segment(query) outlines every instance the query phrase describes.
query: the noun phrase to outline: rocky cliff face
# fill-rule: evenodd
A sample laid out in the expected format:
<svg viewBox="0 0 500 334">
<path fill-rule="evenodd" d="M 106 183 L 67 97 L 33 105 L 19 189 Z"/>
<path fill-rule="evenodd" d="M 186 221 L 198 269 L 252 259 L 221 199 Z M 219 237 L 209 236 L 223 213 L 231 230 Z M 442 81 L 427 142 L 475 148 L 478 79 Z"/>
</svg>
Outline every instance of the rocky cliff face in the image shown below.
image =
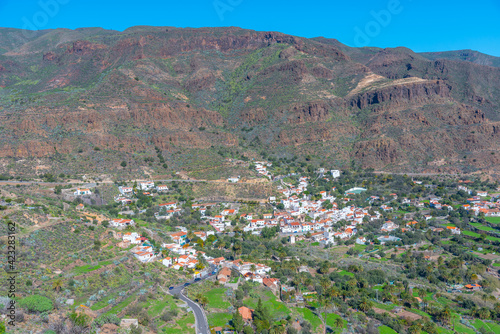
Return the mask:
<svg viewBox="0 0 500 334">
<path fill-rule="evenodd" d="M 351 160 L 366 167 L 397 169 L 492 169 L 499 147 L 499 112 L 500 69 L 462 61 L 423 56 L 404 48 L 388 49 L 354 49 L 331 40 L 321 39 L 312 40 L 274 32 L 259 32 L 233 28 L 187 29 L 152 27 L 139 27 L 120 32 L 93 29 L 49 31 L 23 44 L 12 44 L 0 35 L 0 46 L 6 51 L 0 58 L 0 158 L 51 157 L 91 151 L 100 147 L 103 164 L 115 154 L 140 154 L 159 148 L 167 155 L 185 151 L 223 147 L 301 155 L 312 155 L 330 163 L 350 165 Z"/>
</svg>

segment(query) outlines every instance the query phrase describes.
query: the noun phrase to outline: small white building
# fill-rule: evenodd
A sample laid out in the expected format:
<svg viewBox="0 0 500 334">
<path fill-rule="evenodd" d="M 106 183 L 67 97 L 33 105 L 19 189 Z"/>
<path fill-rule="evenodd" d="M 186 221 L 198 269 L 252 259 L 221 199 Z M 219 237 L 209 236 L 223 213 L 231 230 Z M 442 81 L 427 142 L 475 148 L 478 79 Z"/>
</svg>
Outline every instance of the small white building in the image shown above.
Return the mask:
<svg viewBox="0 0 500 334">
<path fill-rule="evenodd" d="M 133 188 L 131 187 L 127 187 L 121 186 L 117 189 L 119 189 L 119 192 L 123 195 L 128 195 L 126 196 L 133 194 Z"/>
<path fill-rule="evenodd" d="M 168 191 L 168 186 L 166 185 L 158 185 L 156 188 L 158 192 Z"/>
<path fill-rule="evenodd" d="M 330 172 L 333 178 L 337 178 L 340 177 L 340 170 L 330 170 Z"/>
<path fill-rule="evenodd" d="M 114 219 L 110 221 L 110 226 L 119 228 L 123 228 L 128 226 L 132 226 L 135 224 L 134 220 L 130 219 Z"/>
<path fill-rule="evenodd" d="M 235 183 L 239 182 L 240 178 L 240 176 L 236 176 L 238 177 L 230 177 L 226 180 L 231 183 Z"/>
<path fill-rule="evenodd" d="M 166 266 L 167 267 L 169 267 L 173 265 L 173 259 L 170 257 L 165 257 L 167 258 L 163 259 L 162 264 Z"/>
<path fill-rule="evenodd" d="M 167 210 L 172 209 L 176 209 L 177 207 L 177 203 L 175 202 L 169 202 L 167 203 L 159 204 L 159 207 L 162 208 L 166 208 Z"/>
<path fill-rule="evenodd" d="M 139 189 L 144 190 L 149 190 L 154 188 L 155 186 L 154 182 L 152 181 L 142 181 L 138 183 L 138 185 Z"/>
<path fill-rule="evenodd" d="M 365 237 L 359 237 L 356 239 L 356 243 L 361 245 L 365 245 L 367 241 Z"/>
<path fill-rule="evenodd" d="M 74 195 L 78 196 L 85 195 L 90 195 L 92 194 L 90 190 L 90 189 L 77 188 L 75 192 L 74 191 Z"/>
</svg>

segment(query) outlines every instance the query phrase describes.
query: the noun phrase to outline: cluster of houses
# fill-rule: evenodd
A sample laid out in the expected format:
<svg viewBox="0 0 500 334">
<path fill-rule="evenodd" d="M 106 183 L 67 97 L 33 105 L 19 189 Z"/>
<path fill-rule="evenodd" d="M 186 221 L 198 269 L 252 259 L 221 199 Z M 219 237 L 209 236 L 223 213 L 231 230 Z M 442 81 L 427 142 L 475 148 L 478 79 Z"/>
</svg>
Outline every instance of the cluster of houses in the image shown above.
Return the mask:
<svg viewBox="0 0 500 334">
<path fill-rule="evenodd" d="M 167 185 L 155 185 L 154 181 L 139 181 L 136 188 L 128 186 L 118 186 L 119 194 L 115 197 L 115 201 L 125 205 L 132 203 L 132 197 L 139 192 L 142 192 L 142 194 L 147 196 L 151 196 L 153 195 L 149 192 L 154 189 L 158 192 L 165 192 L 169 190 Z"/>
<path fill-rule="evenodd" d="M 228 283 L 233 272 L 242 277 L 243 280 L 257 282 L 261 284 L 268 283 L 271 281 L 279 283 L 279 279 L 274 279 L 269 277 L 272 268 L 263 264 L 247 262 L 240 259 L 232 261 L 229 261 L 222 257 L 218 258 L 207 260 L 211 264 L 216 266 L 221 269 L 216 277 L 220 284 L 224 285 Z"/>
<path fill-rule="evenodd" d="M 255 163 L 255 167 L 258 174 L 268 177 L 270 180 L 272 177 L 272 176 L 267 169 L 267 167 L 271 167 L 272 165 L 273 164 L 268 162 L 262 161 L 256 161 Z"/>
<path fill-rule="evenodd" d="M 500 198 L 496 198 L 496 203 L 492 200 L 487 201 L 482 199 L 484 196 L 480 196 L 478 191 L 478 195 L 467 199 L 467 204 L 462 205 L 466 210 L 474 212 L 476 216 L 482 213 L 486 217 L 500 217 Z M 485 191 L 484 194 L 488 195 Z"/>
<path fill-rule="evenodd" d="M 179 208 L 177 202 L 173 201 L 165 203 L 163 203 L 159 204 L 159 211 L 154 214 L 155 218 L 158 220 L 165 219 L 169 219 L 175 214 L 179 214 L 182 210 L 183 209 Z"/>
</svg>

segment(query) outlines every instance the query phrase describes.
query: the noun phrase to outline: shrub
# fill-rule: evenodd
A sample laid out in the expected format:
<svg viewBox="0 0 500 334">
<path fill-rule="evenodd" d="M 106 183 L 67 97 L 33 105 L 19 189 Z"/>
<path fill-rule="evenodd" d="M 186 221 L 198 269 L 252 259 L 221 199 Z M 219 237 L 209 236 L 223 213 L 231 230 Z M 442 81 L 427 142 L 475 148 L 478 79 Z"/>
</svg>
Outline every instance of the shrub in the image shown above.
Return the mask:
<svg viewBox="0 0 500 334">
<path fill-rule="evenodd" d="M 19 302 L 19 305 L 24 308 L 31 312 L 45 312 L 49 311 L 53 309 L 53 302 L 48 298 L 43 296 L 37 295 L 33 295 L 27 297 L 23 299 Z"/>
<path fill-rule="evenodd" d="M 121 320 L 116 315 L 110 314 L 106 314 L 99 317 L 94 320 L 94 323 L 100 326 L 105 325 L 103 324 L 111 323 L 117 325 L 119 325 Z"/>
</svg>

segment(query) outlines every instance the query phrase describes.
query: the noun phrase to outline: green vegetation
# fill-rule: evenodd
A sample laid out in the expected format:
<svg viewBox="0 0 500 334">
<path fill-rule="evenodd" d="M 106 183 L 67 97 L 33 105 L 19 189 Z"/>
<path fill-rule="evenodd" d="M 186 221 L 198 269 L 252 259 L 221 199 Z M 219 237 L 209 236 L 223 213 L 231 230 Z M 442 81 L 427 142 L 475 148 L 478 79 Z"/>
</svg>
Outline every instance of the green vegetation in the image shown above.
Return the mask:
<svg viewBox="0 0 500 334">
<path fill-rule="evenodd" d="M 37 295 L 31 295 L 20 300 L 18 305 L 32 312 L 41 312 L 39 313 L 51 311 L 54 307 L 52 301 L 48 298 L 43 296 Z"/>
</svg>

